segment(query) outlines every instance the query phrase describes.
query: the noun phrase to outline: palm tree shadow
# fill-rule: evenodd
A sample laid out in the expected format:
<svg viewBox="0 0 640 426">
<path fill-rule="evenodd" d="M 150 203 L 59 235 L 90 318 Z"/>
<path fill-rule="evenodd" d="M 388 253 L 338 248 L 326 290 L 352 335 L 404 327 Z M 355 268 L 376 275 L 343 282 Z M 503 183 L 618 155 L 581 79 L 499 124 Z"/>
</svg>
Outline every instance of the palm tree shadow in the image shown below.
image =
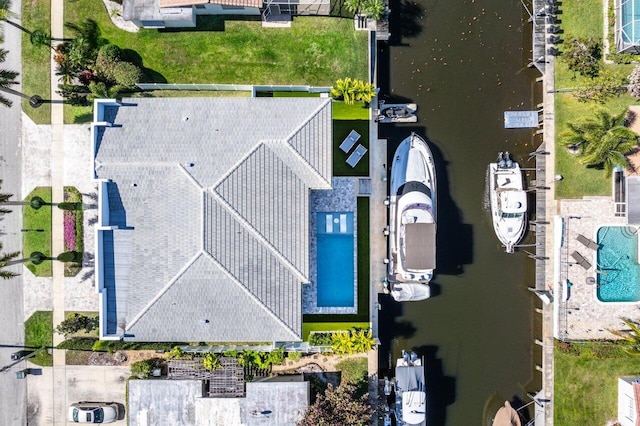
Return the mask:
<svg viewBox="0 0 640 426">
<path fill-rule="evenodd" d="M 83 282 L 93 278 L 95 274 L 95 259 L 93 254 L 85 251 L 83 255 L 83 260 L 82 264 L 83 268 L 87 271 L 83 273 L 80 280 Z"/>
</svg>

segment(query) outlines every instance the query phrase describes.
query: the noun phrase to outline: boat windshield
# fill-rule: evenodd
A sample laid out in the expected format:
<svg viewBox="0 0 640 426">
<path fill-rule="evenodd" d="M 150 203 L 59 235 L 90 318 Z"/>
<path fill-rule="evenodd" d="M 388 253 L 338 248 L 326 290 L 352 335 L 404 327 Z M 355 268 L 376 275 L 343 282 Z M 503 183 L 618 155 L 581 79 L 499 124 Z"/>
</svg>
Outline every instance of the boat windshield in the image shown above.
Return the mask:
<svg viewBox="0 0 640 426">
<path fill-rule="evenodd" d="M 517 218 L 522 217 L 523 213 L 509 213 L 501 212 L 501 218 L 505 218 L 503 219 L 510 218 Z"/>
</svg>

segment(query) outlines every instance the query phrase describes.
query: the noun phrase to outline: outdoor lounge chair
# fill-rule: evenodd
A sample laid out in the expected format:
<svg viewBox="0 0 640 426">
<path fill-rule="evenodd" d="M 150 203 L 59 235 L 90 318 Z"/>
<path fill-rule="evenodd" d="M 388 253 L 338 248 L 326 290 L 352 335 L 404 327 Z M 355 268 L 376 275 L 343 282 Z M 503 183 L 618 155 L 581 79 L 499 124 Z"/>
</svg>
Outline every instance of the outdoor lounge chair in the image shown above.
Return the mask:
<svg viewBox="0 0 640 426">
<path fill-rule="evenodd" d="M 349 134 L 340 145 L 339 147 L 343 152 L 348 153 L 359 139 L 361 135 L 353 129 Z"/>
<path fill-rule="evenodd" d="M 591 263 L 578 252 L 577 251 L 573 251 L 571 255 L 571 257 L 575 260 L 577 264 L 581 266 L 586 270 L 590 269 L 592 267 Z"/>
<path fill-rule="evenodd" d="M 366 153 L 368 149 L 363 146 L 364 145 L 359 144 L 354 151 L 348 158 L 346 161 L 353 169 Z"/>
<path fill-rule="evenodd" d="M 590 249 L 596 250 L 600 247 L 597 243 L 581 234 L 577 234 L 579 235 L 576 237 L 577 241 L 584 245 L 586 247 Z"/>
</svg>

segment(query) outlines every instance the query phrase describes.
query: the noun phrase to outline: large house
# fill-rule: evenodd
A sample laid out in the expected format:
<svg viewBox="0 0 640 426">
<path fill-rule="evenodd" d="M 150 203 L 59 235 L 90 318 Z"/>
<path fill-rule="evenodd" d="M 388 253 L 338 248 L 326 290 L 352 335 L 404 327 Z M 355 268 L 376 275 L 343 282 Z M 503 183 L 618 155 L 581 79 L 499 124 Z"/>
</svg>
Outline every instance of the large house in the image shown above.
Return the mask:
<svg viewBox="0 0 640 426">
<path fill-rule="evenodd" d="M 331 99 L 324 98 L 141 98 L 120 101 L 96 100 L 92 127 L 94 176 L 98 183 L 99 215 L 96 230 L 95 280 L 100 299 L 100 338 L 141 341 L 273 342 L 301 340 L 302 284 L 309 282 L 309 190 L 331 188 L 332 164 L 332 132 Z"/>
<path fill-rule="evenodd" d="M 187 28 L 196 26 L 196 19 L 198 15 L 246 15 L 261 16 L 263 21 L 268 21 L 272 17 L 279 17 L 275 20 L 290 19 L 290 15 L 330 15 L 330 0 L 324 0 L 123 0 L 123 16 L 124 20 L 133 22 L 136 26 L 143 28 Z"/>
</svg>

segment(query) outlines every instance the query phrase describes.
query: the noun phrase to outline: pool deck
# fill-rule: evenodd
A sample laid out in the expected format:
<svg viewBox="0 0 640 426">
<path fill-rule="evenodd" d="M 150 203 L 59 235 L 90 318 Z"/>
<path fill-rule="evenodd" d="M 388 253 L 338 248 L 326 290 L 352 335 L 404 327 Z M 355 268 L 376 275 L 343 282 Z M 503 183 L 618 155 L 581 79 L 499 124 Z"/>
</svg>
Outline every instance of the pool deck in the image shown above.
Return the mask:
<svg viewBox="0 0 640 426">
<path fill-rule="evenodd" d="M 560 275 L 554 291 L 555 301 L 558 305 L 557 320 L 557 336 L 563 340 L 577 340 L 610 339 L 616 338 L 608 329 L 621 330 L 626 327 L 620 318 L 625 317 L 638 319 L 640 303 L 626 303 L 600 302 L 596 296 L 597 285 L 587 283 L 587 279 L 597 279 L 596 251 L 588 248 L 575 239 L 580 233 L 596 242 L 596 232 L 602 226 L 611 225 L 626 226 L 626 217 L 614 217 L 614 204 L 612 198 L 608 197 L 588 197 L 578 200 L 561 200 L 560 205 L 560 213 L 565 221 L 565 239 L 560 250 Z M 591 263 L 592 267 L 586 270 L 575 262 L 570 256 L 575 249 Z M 566 278 L 572 283 L 567 300 L 562 284 Z"/>
<path fill-rule="evenodd" d="M 310 199 L 309 220 L 310 283 L 303 286 L 303 314 L 357 314 L 357 249 L 357 204 L 358 178 L 346 177 L 333 177 L 332 182 L 332 190 L 325 190 L 311 191 Z M 349 212 L 353 213 L 354 263 L 354 307 L 317 307 L 317 216 L 318 212 Z"/>
</svg>

